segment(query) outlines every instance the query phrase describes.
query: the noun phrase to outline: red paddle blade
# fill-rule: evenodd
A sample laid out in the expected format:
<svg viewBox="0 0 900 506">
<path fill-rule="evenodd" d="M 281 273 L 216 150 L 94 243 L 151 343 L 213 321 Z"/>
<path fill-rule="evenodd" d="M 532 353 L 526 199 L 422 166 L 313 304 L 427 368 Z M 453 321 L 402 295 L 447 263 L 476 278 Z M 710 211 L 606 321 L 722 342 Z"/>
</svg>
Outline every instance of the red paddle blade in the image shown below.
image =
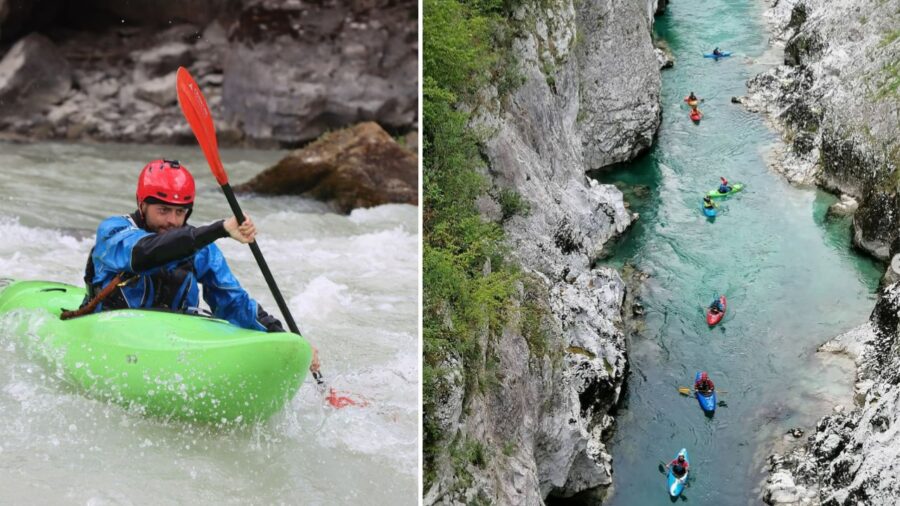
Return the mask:
<svg viewBox="0 0 900 506">
<path fill-rule="evenodd" d="M 367 406 L 368 402 L 362 399 L 356 400 L 346 396 L 338 395 L 338 392 L 333 388 L 331 388 L 326 399 L 331 406 L 337 409 L 339 409 L 350 406 L 363 407 Z"/>
<path fill-rule="evenodd" d="M 179 67 L 177 74 L 177 95 L 181 109 L 191 128 L 206 158 L 211 170 L 219 184 L 223 185 L 228 183 L 228 178 L 221 161 L 219 155 L 214 124 L 206 101 L 199 87 L 185 67 Z"/>
</svg>

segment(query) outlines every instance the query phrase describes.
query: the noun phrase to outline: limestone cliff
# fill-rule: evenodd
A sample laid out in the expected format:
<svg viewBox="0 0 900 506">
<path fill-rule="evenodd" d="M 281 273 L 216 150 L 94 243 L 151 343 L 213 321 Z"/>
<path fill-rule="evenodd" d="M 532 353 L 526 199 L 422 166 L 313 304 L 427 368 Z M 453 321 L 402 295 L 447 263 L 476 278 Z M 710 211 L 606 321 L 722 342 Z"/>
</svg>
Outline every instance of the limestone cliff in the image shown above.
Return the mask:
<svg viewBox="0 0 900 506">
<path fill-rule="evenodd" d="M 485 218 L 503 222 L 514 254 L 531 282 L 520 290 L 519 300 L 545 310 L 540 330 L 549 337 L 545 354 L 536 354 L 527 337 L 508 330 L 499 336 L 483 336 L 483 362 L 464 367 L 494 367 L 499 384 L 478 392 L 462 392 L 462 363 L 450 364 L 438 418 L 445 438 L 476 441 L 485 457 L 460 469 L 446 461 L 438 464 L 438 475 L 426 492 L 426 504 L 474 503 L 540 504 L 549 496 L 568 497 L 582 491 L 611 484 L 611 459 L 603 443 L 614 420 L 608 414 L 618 401 L 627 366 L 622 307 L 626 289 L 618 271 L 594 267 L 606 243 L 622 233 L 633 220 L 616 188 L 589 181 L 584 172 L 631 159 L 651 147 L 660 119 L 660 66 L 650 37 L 657 2 L 623 0 L 555 1 L 520 5 L 511 21 L 519 29 L 512 48 L 523 83 L 512 91 L 484 90 L 479 104 L 473 104 L 474 127 L 489 133 L 483 147 L 487 173 L 495 188 L 479 204 Z M 530 210 L 527 214 L 503 217 L 502 194 L 515 191 Z"/>
</svg>

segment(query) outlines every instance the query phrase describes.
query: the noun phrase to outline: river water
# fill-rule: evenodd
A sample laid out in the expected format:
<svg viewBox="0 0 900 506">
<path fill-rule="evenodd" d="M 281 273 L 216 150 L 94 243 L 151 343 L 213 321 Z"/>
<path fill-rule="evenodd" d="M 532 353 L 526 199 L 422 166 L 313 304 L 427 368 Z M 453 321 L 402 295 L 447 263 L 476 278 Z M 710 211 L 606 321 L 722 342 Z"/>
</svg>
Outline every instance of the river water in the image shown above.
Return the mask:
<svg viewBox="0 0 900 506">
<path fill-rule="evenodd" d="M 15 336 L 0 327 L 0 504 L 355 504 L 415 504 L 417 499 L 419 402 L 418 307 L 418 211 L 411 205 L 385 205 L 344 216 L 327 212 L 321 204 L 296 197 L 240 197 L 244 209 L 257 223 L 259 245 L 302 332 L 320 351 L 323 374 L 336 389 L 350 391 L 369 400 L 368 408 L 328 409 L 309 378 L 291 403 L 267 422 L 244 428 L 216 429 L 143 418 L 117 406 L 91 400 L 74 391 L 28 357 Z M 104 217 L 132 212 L 137 173 L 153 158 L 177 158 L 190 168 L 198 183 L 197 206 L 190 222 L 200 224 L 229 216 L 230 211 L 198 148 L 157 146 L 41 144 L 21 145 L 0 143 L 0 277 L 53 280 L 82 285 L 83 268 L 98 224 Z M 243 286 L 271 312 L 279 312 L 248 248 L 230 240 L 217 241 Z M 284 153 L 272 151 L 223 150 L 222 157 L 232 182 L 241 183 L 279 159 Z"/>
<path fill-rule="evenodd" d="M 669 504 L 665 478 L 657 466 L 672 459 L 681 447 L 689 449 L 691 476 L 683 497 L 694 505 L 760 505 L 759 483 L 764 478 L 765 458 L 790 427 L 810 427 L 836 404 L 849 405 L 854 371 L 848 360 L 820 356 L 815 350 L 823 342 L 865 321 L 874 304 L 874 295 L 883 267 L 850 251 L 849 221 L 826 219 L 826 209 L 837 199 L 818 190 L 794 188 L 766 167 L 765 156 L 777 139 L 759 117 L 730 102 L 730 97 L 746 94 L 745 81 L 780 60 L 780 53 L 769 47 L 760 1 L 710 0 L 702 2 L 671 2 L 656 24 L 657 34 L 669 43 L 676 58 L 675 68 L 663 72 L 663 121 L 656 146 L 649 155 L 624 168 L 600 176 L 602 181 L 619 183 L 640 219 L 618 246 L 612 264 L 630 262 L 651 275 L 642 291 L 646 312 L 645 329 L 631 340 L 631 367 L 624 404 L 617 414 L 618 428 L 610 444 L 615 475 L 608 504 L 625 506 Z M 696 400 L 678 395 L 678 386 L 691 386 L 697 370 L 708 370 L 727 406 L 719 407 L 713 419 L 705 417 Z M 719 175 L 746 185 L 745 191 L 724 201 L 714 221 L 700 213 L 702 195 L 717 187 Z M 710 329 L 705 322 L 705 308 L 717 293 L 726 293 L 729 308 L 722 324 Z M 683 98 L 693 91 L 706 101 L 699 105 L 705 116 L 699 124 L 691 123 Z M 736 54 L 718 61 L 701 56 L 717 45 Z"/>
</svg>

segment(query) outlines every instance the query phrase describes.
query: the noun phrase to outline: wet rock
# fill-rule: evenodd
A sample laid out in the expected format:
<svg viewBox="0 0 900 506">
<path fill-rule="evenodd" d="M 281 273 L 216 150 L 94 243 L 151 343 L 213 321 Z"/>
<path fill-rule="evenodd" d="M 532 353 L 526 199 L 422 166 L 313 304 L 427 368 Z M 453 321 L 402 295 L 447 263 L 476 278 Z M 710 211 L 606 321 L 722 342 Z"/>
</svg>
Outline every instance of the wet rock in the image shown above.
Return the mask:
<svg viewBox="0 0 900 506">
<path fill-rule="evenodd" d="M 788 431 L 789 434 L 795 438 L 799 438 L 803 436 L 804 432 L 802 428 L 796 427 L 798 428 L 793 428 Z"/>
<path fill-rule="evenodd" d="M 637 302 L 632 305 L 632 314 L 635 316 L 643 316 L 644 314 L 644 309 L 643 305 L 639 302 Z"/>
<path fill-rule="evenodd" d="M 745 99 L 742 97 L 732 96 L 730 100 L 732 102 L 730 103 L 739 104 L 743 104 Z"/>
<path fill-rule="evenodd" d="M 660 69 L 666 69 L 674 67 L 674 58 L 672 54 L 661 48 L 657 48 L 655 49 L 657 61 Z"/>
<path fill-rule="evenodd" d="M 834 216 L 845 216 L 852 215 L 857 210 L 859 205 L 856 199 L 848 195 L 841 195 L 840 201 L 833 204 L 828 208 L 827 214 Z"/>
<path fill-rule="evenodd" d="M 131 55 L 135 63 L 135 68 L 140 77 L 138 80 L 166 75 L 176 71 L 180 66 L 189 67 L 194 60 L 192 53 L 192 47 L 182 42 L 170 42 L 142 51 L 137 51 Z"/>
<path fill-rule="evenodd" d="M 174 85 L 176 78 L 175 72 L 170 74 L 139 82 L 134 89 L 134 96 L 138 98 L 154 104 L 160 107 L 165 107 L 177 103 L 177 96 L 176 89 Z"/>
<path fill-rule="evenodd" d="M 37 33 L 32 33 L 12 46 L 0 62 L 0 102 L 4 115 L 39 113 L 46 110 L 66 97 L 72 87 L 72 77 L 69 64 L 61 55 L 57 47 L 46 37 Z"/>
<path fill-rule="evenodd" d="M 900 281 L 900 252 L 892 257 L 881 281 L 881 286 L 890 286 Z"/>
<path fill-rule="evenodd" d="M 354 127 L 328 134 L 306 147 L 291 153 L 277 164 L 235 189 L 239 191 L 247 191 L 273 195 L 291 194 L 304 196 L 328 202 L 339 212 L 348 213 L 355 208 L 368 207 L 389 203 L 418 204 L 418 167 L 416 156 L 398 145 L 388 134 L 375 123 L 364 123 Z"/>
</svg>

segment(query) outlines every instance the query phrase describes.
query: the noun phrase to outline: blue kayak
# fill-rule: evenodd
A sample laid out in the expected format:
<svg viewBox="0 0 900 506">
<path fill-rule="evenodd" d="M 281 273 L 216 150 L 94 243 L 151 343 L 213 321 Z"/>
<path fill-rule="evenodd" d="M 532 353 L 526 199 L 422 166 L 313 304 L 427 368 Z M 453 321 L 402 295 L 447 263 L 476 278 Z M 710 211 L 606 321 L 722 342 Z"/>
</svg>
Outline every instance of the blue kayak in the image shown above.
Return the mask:
<svg viewBox="0 0 900 506">
<path fill-rule="evenodd" d="M 674 498 L 680 496 L 685 486 L 688 476 L 690 470 L 686 471 L 684 475 L 676 478 L 673 471 L 673 468 L 670 466 L 667 473 L 668 489 L 670 496 Z M 688 454 L 686 449 L 682 448 L 675 457 L 677 459 L 678 455 L 684 455 L 685 461 L 689 464 Z"/>
<path fill-rule="evenodd" d="M 707 208 L 701 204 L 701 210 L 702 208 L 704 214 L 708 217 L 714 217 L 717 215 L 717 211 L 715 207 L 711 208 Z"/>
<path fill-rule="evenodd" d="M 695 391 L 695 395 L 699 403 L 701 408 L 705 413 L 710 414 L 714 413 L 717 405 L 717 397 L 714 389 L 708 396 Z M 699 370 L 695 376 L 695 383 L 700 380 L 701 373 Z"/>
<path fill-rule="evenodd" d="M 716 55 L 712 53 L 704 53 L 703 56 L 707 58 L 714 58 L 718 59 L 718 58 L 731 56 L 732 52 L 728 51 L 724 51 L 717 55 Z"/>
</svg>

